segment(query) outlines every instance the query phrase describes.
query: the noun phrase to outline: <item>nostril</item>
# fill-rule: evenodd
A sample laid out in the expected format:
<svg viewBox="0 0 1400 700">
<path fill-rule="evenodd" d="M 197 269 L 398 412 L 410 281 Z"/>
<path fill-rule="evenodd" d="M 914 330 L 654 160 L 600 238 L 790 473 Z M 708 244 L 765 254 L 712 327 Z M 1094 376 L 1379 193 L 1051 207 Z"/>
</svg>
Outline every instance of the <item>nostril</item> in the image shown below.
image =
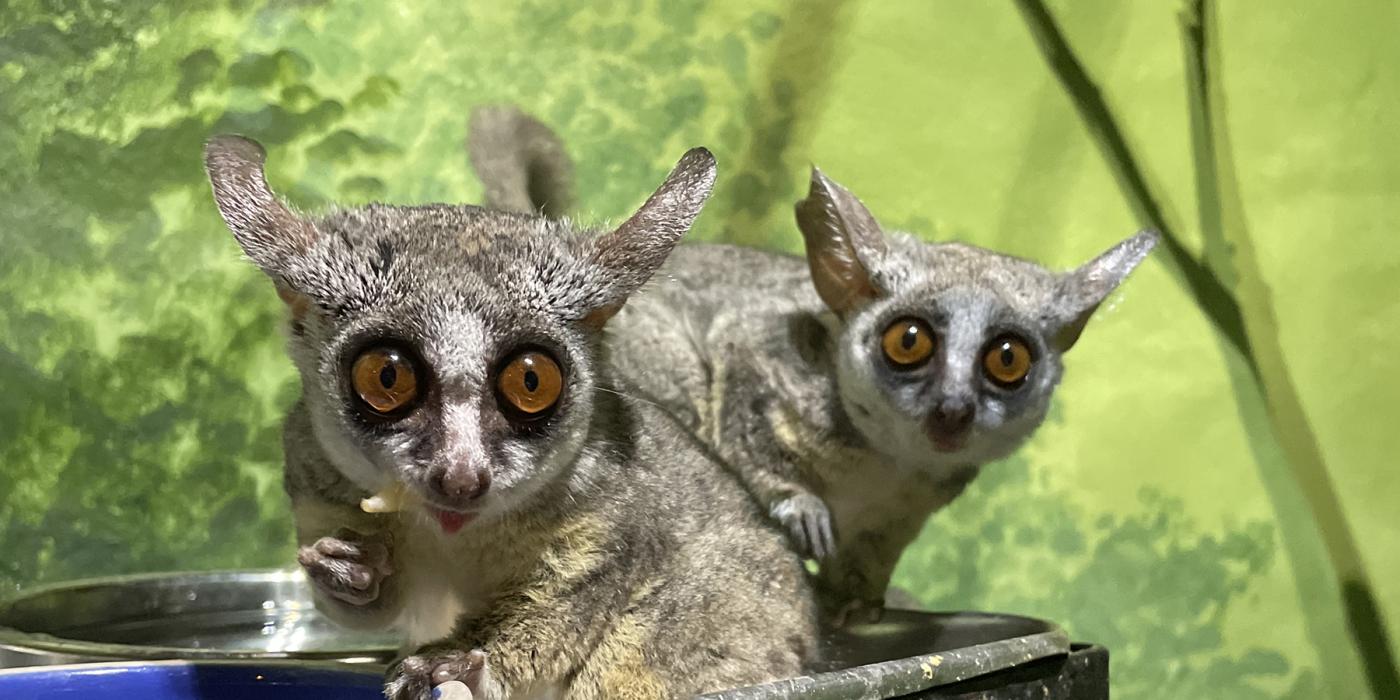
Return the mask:
<svg viewBox="0 0 1400 700">
<path fill-rule="evenodd" d="M 933 413 L 934 421 L 944 428 L 957 430 L 964 429 L 970 425 L 974 416 L 974 408 L 971 403 L 943 403 L 936 407 Z"/>
<path fill-rule="evenodd" d="M 484 494 L 489 485 L 489 475 L 485 470 L 469 467 L 448 468 L 435 475 L 433 485 L 440 494 L 449 500 L 455 502 L 461 502 L 475 499 Z"/>
</svg>

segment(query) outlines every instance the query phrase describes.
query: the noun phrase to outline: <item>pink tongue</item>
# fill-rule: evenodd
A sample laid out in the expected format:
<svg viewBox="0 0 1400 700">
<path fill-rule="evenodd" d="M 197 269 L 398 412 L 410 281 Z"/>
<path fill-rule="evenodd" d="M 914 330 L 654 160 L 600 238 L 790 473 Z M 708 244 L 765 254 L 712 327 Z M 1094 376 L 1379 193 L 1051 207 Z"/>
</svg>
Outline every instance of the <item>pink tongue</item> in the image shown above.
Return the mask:
<svg viewBox="0 0 1400 700">
<path fill-rule="evenodd" d="M 436 515 L 443 532 L 447 534 L 455 534 L 465 525 L 470 517 L 466 514 L 444 511 L 438 511 Z"/>
</svg>

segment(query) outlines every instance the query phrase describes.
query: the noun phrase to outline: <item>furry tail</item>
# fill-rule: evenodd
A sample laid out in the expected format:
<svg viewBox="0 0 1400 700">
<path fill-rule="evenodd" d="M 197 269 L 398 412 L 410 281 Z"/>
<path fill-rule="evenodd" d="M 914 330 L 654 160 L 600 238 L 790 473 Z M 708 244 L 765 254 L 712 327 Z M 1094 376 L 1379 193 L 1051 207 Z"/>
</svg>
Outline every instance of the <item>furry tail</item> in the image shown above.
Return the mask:
<svg viewBox="0 0 1400 700">
<path fill-rule="evenodd" d="M 561 218 L 573 207 L 573 166 L 558 136 L 544 124 L 514 106 L 487 106 L 474 109 L 469 120 L 466 148 L 472 167 L 485 188 L 486 204 L 497 209 L 530 213 L 541 213 L 550 218 Z"/>
</svg>

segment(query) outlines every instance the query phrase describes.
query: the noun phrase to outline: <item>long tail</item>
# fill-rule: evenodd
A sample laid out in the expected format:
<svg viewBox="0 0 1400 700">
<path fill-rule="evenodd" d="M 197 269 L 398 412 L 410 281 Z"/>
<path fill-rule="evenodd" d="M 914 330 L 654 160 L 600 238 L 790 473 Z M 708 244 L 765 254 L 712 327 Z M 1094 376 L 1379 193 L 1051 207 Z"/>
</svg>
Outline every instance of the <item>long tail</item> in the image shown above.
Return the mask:
<svg viewBox="0 0 1400 700">
<path fill-rule="evenodd" d="M 485 187 L 486 204 L 494 208 L 517 212 L 541 213 L 550 218 L 561 218 L 573 207 L 573 166 L 559 137 L 541 122 L 512 105 L 478 107 L 470 114 L 466 148 L 473 169 Z"/>
</svg>

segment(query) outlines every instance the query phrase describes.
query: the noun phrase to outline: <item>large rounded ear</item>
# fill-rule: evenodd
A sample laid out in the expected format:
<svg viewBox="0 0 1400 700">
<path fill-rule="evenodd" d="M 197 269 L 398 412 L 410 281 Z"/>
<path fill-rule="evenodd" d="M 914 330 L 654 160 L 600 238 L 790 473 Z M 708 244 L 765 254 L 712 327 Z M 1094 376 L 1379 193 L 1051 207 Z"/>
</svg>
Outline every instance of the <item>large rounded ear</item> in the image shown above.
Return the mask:
<svg viewBox="0 0 1400 700">
<path fill-rule="evenodd" d="M 1141 263 L 1157 244 L 1159 237 L 1156 231 L 1145 230 L 1123 241 L 1079 268 L 1062 276 L 1057 285 L 1053 316 L 1058 327 L 1054 329 L 1053 342 L 1059 351 L 1064 352 L 1074 345 L 1093 313 L 1114 289 Z"/>
<path fill-rule="evenodd" d="M 660 186 L 636 212 L 615 230 L 600 237 L 593 242 L 589 263 L 603 279 L 598 280 L 601 292 L 586 317 L 586 322 L 595 328 L 600 327 L 623 306 L 628 296 L 643 285 L 663 263 L 697 217 L 712 191 L 717 171 L 714 156 L 706 148 L 694 148 L 685 154 Z"/>
<path fill-rule="evenodd" d="M 885 253 L 886 247 L 883 232 L 871 213 L 853 194 L 813 167 L 808 197 L 796 203 L 795 211 L 798 227 L 803 235 L 813 284 L 827 306 L 843 317 L 867 303 L 879 294 L 870 269 L 871 263 Z"/>
<path fill-rule="evenodd" d="M 221 216 L 248 257 L 263 270 L 275 279 L 283 281 L 290 266 L 310 249 L 318 234 L 314 225 L 291 212 L 269 188 L 264 174 L 265 150 L 255 141 L 235 135 L 221 135 L 211 138 L 205 145 L 204 162 Z"/>
</svg>

